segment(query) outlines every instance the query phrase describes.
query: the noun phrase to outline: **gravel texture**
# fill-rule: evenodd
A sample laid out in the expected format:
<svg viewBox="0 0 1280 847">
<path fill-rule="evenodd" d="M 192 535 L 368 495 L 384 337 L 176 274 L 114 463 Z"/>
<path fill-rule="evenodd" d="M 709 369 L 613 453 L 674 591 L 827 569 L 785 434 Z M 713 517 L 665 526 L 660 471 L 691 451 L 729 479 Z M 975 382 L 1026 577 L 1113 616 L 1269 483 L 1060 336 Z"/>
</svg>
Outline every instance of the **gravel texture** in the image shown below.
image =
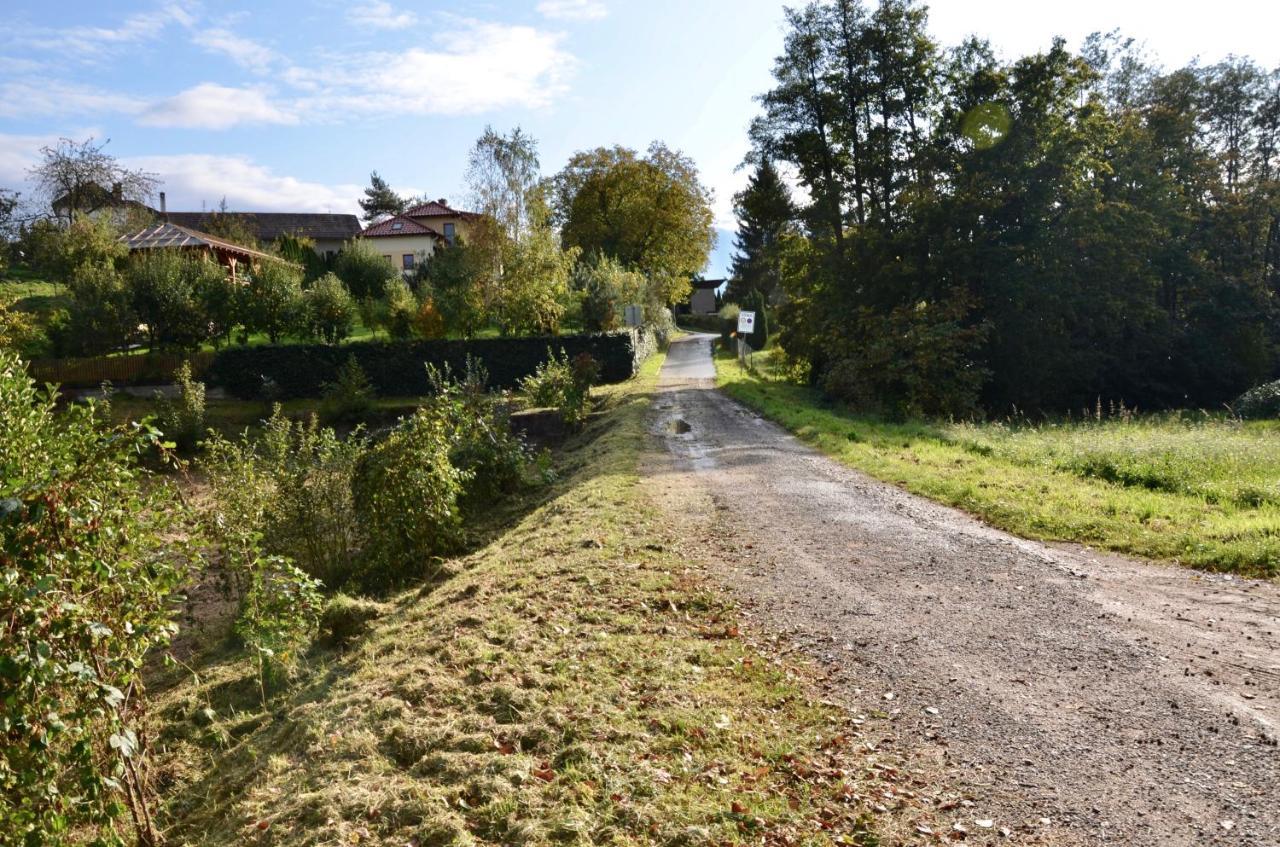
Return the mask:
<svg viewBox="0 0 1280 847">
<path fill-rule="evenodd" d="M 1037 830 L 1087 844 L 1280 846 L 1280 592 L 1277 585 L 1138 561 L 1068 545 L 1048 545 L 1016 538 L 964 514 L 871 479 L 814 452 L 777 427 L 713 389 L 708 335 L 694 335 L 672 345 L 655 405 L 653 430 L 667 446 L 667 456 L 651 463 L 651 478 L 699 538 L 691 539 L 763 630 L 782 634 L 827 669 L 832 698 L 857 711 L 878 710 L 890 715 L 882 741 L 933 759 L 974 798 L 974 809 L 1007 829 L 1011 839 Z"/>
</svg>

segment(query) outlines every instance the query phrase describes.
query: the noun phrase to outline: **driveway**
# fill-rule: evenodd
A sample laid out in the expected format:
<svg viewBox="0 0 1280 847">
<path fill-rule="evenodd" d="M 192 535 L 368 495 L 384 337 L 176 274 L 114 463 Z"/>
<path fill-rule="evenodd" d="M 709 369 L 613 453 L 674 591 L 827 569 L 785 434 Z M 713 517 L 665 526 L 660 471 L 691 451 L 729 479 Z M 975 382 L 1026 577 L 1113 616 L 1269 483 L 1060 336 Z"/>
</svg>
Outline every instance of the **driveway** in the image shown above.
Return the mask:
<svg viewBox="0 0 1280 847">
<path fill-rule="evenodd" d="M 782 634 L 827 669 L 833 697 L 856 712 L 887 714 L 880 740 L 939 764 L 973 799 L 970 814 L 992 819 L 1015 838 L 1135 845 L 1280 845 L 1280 592 L 1274 584 L 1148 563 L 1065 545 L 1051 546 L 1010 536 L 957 511 L 911 495 L 829 460 L 714 389 L 709 335 L 693 335 L 673 344 L 660 382 L 653 427 L 668 449 L 651 476 L 691 529 L 685 536 L 765 630 Z"/>
</svg>

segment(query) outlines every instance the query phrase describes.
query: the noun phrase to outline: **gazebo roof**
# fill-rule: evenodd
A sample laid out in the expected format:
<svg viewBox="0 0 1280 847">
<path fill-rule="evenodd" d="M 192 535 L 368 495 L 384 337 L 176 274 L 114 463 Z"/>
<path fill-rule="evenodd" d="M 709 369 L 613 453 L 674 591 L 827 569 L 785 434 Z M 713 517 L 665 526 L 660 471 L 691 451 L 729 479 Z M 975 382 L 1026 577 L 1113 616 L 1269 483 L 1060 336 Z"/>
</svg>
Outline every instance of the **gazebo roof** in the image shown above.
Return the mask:
<svg viewBox="0 0 1280 847">
<path fill-rule="evenodd" d="M 174 248 L 207 248 L 219 253 L 229 254 L 240 259 L 253 260 L 262 259 L 280 262 L 286 261 L 276 256 L 231 242 L 213 235 L 168 222 L 164 222 L 144 229 L 132 234 L 121 236 L 118 240 L 127 246 L 130 251 L 139 250 Z"/>
</svg>

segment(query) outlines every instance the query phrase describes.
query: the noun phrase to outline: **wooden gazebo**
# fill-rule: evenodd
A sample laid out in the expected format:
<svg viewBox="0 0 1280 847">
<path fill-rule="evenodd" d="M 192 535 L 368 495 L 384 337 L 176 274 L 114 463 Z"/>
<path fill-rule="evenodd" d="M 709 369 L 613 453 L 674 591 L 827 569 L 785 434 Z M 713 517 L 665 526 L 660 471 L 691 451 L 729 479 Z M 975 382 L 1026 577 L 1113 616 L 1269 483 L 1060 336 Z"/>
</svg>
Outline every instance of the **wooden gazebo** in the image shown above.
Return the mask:
<svg viewBox="0 0 1280 847">
<path fill-rule="evenodd" d="M 118 240 L 126 245 L 131 252 L 144 250 L 169 249 L 200 251 L 211 255 L 228 270 L 232 281 L 237 282 L 237 267 L 242 264 L 248 264 L 251 269 L 263 261 L 281 262 L 291 264 L 276 256 L 231 242 L 216 236 L 168 222 L 164 222 L 146 228 L 136 233 L 122 236 Z"/>
</svg>

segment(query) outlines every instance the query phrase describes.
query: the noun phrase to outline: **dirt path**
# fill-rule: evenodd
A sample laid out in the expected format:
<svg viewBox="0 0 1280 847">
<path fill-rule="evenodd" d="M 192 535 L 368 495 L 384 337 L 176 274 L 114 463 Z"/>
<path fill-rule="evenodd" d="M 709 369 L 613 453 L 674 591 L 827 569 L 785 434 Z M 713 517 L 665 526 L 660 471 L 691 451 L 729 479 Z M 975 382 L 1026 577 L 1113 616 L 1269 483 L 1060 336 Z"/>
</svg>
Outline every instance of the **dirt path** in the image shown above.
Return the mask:
<svg viewBox="0 0 1280 847">
<path fill-rule="evenodd" d="M 1086 844 L 1280 846 L 1280 589 L 1275 585 L 1139 562 L 1066 545 L 1049 546 L 1012 537 L 961 513 L 890 487 L 823 457 L 712 388 L 708 338 L 695 335 L 672 346 L 658 397 L 654 425 L 670 451 L 653 469 L 651 480 L 697 532 L 696 544 L 766 629 L 785 633 L 833 672 L 834 696 L 856 710 L 893 712 L 885 740 L 935 758 L 973 793 L 976 806 L 1018 836 L 1040 827 L 1071 834 Z"/>
</svg>

